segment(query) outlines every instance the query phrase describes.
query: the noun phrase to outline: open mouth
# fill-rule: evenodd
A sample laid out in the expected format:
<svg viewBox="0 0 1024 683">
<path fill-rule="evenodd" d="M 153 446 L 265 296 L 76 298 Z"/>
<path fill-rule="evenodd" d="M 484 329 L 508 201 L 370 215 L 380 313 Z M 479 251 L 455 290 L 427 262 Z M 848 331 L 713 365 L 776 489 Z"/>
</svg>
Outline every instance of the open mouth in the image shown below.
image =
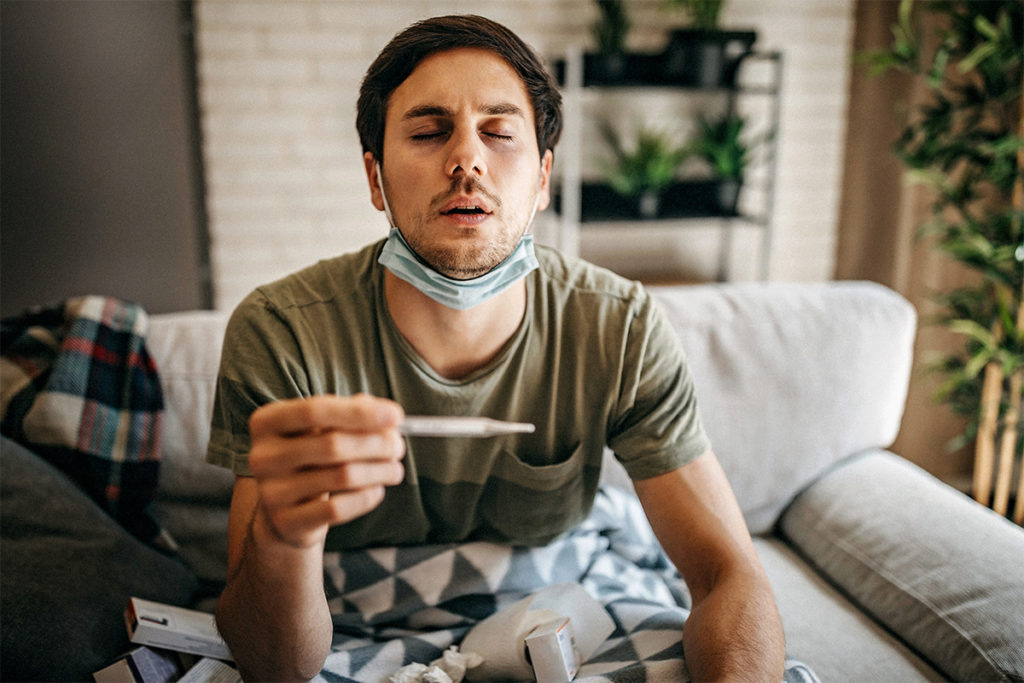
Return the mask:
<svg viewBox="0 0 1024 683">
<path fill-rule="evenodd" d="M 485 215 L 487 212 L 479 206 L 458 206 L 441 212 L 444 215 Z"/>
</svg>

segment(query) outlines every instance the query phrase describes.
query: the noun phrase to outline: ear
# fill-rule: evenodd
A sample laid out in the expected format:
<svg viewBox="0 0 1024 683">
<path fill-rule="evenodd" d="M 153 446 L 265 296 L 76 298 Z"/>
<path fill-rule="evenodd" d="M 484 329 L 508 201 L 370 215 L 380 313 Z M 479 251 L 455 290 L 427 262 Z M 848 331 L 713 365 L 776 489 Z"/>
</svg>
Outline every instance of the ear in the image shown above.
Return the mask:
<svg viewBox="0 0 1024 683">
<path fill-rule="evenodd" d="M 384 211 L 384 206 L 382 186 L 382 181 L 378 172 L 378 168 L 376 160 L 371 152 L 365 152 L 363 157 L 365 170 L 371 195 L 371 202 L 378 211 Z"/>
<path fill-rule="evenodd" d="M 538 193 L 537 212 L 542 211 L 548 207 L 550 203 L 551 195 L 550 191 L 551 185 L 551 176 L 553 164 L 553 151 L 549 149 L 545 151 L 541 161 L 541 169 L 540 188 Z"/>
</svg>

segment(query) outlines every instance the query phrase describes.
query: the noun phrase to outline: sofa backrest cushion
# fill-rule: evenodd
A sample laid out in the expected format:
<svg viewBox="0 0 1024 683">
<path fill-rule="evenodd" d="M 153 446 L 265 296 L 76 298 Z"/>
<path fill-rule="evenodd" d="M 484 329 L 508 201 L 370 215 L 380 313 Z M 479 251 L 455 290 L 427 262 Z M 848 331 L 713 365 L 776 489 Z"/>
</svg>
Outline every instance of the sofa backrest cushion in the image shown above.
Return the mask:
<svg viewBox="0 0 1024 683">
<path fill-rule="evenodd" d="M 181 553 L 200 577 L 212 581 L 223 580 L 226 566 L 226 535 L 228 510 L 234 478 L 231 472 L 205 462 L 217 372 L 228 313 L 203 311 L 155 315 L 151 317 L 147 346 L 158 370 L 164 395 L 165 410 L 159 490 L 155 503 L 156 516 L 181 547 Z"/>
<path fill-rule="evenodd" d="M 730 480 L 752 533 L 768 533 L 783 507 L 799 490 L 840 458 L 871 448 L 888 447 L 896 437 L 904 408 L 916 328 L 916 311 L 903 297 L 880 285 L 861 282 L 823 283 L 736 283 L 682 287 L 656 287 L 652 290 L 679 334 L 694 376 L 700 410 L 714 450 Z"/>
</svg>

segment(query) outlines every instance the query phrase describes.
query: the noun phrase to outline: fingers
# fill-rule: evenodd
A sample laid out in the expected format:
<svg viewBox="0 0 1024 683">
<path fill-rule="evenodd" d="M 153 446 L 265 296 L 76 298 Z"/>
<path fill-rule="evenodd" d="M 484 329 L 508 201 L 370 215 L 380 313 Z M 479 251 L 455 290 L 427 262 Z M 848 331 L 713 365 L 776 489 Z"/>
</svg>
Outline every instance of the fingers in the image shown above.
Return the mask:
<svg viewBox="0 0 1024 683">
<path fill-rule="evenodd" d="M 280 508 L 269 508 L 265 502 L 261 503 L 263 513 L 268 529 L 278 540 L 294 547 L 308 547 L 322 539 L 327 527 L 351 521 L 373 510 L 384 500 L 385 486 L 375 486 L 331 495 L 325 495 L 298 505 Z"/>
<path fill-rule="evenodd" d="M 330 465 L 359 460 L 396 460 L 404 455 L 405 443 L 395 429 L 404 417 L 401 407 L 392 401 L 362 394 L 351 397 L 325 396 L 280 401 L 261 407 L 250 418 L 251 451 L 249 457 L 249 466 L 256 477 L 273 477 L 308 467 Z"/>
<path fill-rule="evenodd" d="M 329 430 L 334 429 L 349 432 L 373 432 L 396 427 L 405 416 L 399 404 L 389 400 L 360 394 L 349 397 L 326 395 L 273 402 L 257 409 L 250 418 L 250 434 L 253 440 L 270 435 L 288 435 L 299 434 L 315 430 Z"/>
<path fill-rule="evenodd" d="M 405 475 L 401 460 L 405 453 L 405 442 L 396 429 L 404 417 L 401 407 L 392 401 L 364 395 L 350 397 L 326 396 L 280 401 L 261 407 L 250 418 L 251 448 L 249 454 L 249 467 L 257 483 L 260 504 L 267 527 L 277 539 L 298 547 L 305 547 L 324 537 L 327 527 L 350 521 L 371 511 L 383 501 L 385 487 L 400 484 Z"/>
<path fill-rule="evenodd" d="M 289 477 L 270 478 L 261 483 L 260 494 L 265 506 L 274 509 L 300 505 L 315 499 L 320 499 L 325 495 L 336 495 L 377 488 L 383 492 L 384 487 L 400 484 L 404 476 L 404 468 L 399 461 L 384 460 L 380 461 L 359 461 L 333 467 L 300 470 Z"/>
<path fill-rule="evenodd" d="M 405 451 L 405 442 L 393 427 L 382 432 L 370 433 L 349 433 L 337 431 L 303 434 L 287 437 L 269 435 L 253 441 L 249 457 L 250 468 L 256 477 L 273 477 L 310 467 L 322 467 L 357 461 L 396 460 L 401 458 Z"/>
</svg>

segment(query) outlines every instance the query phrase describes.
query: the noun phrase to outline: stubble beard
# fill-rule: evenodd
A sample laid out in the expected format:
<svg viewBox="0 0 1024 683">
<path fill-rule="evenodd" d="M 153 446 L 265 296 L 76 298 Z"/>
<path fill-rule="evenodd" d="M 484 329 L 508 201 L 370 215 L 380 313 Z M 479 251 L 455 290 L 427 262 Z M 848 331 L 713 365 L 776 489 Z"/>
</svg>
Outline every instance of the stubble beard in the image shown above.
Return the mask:
<svg viewBox="0 0 1024 683">
<path fill-rule="evenodd" d="M 499 198 L 485 190 L 476 178 L 462 178 L 454 180 L 449 190 L 438 195 L 431 202 L 431 215 L 436 212 L 436 207 L 444 205 L 453 196 L 460 192 L 481 194 L 487 198 L 493 213 L 491 220 L 501 221 L 501 229 L 495 239 L 483 244 L 466 243 L 455 247 L 430 244 L 428 237 L 429 230 L 421 218 L 419 229 L 402 233 L 406 240 L 417 256 L 436 272 L 456 280 L 469 280 L 485 275 L 506 260 L 518 245 L 528 226 L 525 217 L 520 227 L 510 226 L 503 210 L 503 204 Z"/>
</svg>

